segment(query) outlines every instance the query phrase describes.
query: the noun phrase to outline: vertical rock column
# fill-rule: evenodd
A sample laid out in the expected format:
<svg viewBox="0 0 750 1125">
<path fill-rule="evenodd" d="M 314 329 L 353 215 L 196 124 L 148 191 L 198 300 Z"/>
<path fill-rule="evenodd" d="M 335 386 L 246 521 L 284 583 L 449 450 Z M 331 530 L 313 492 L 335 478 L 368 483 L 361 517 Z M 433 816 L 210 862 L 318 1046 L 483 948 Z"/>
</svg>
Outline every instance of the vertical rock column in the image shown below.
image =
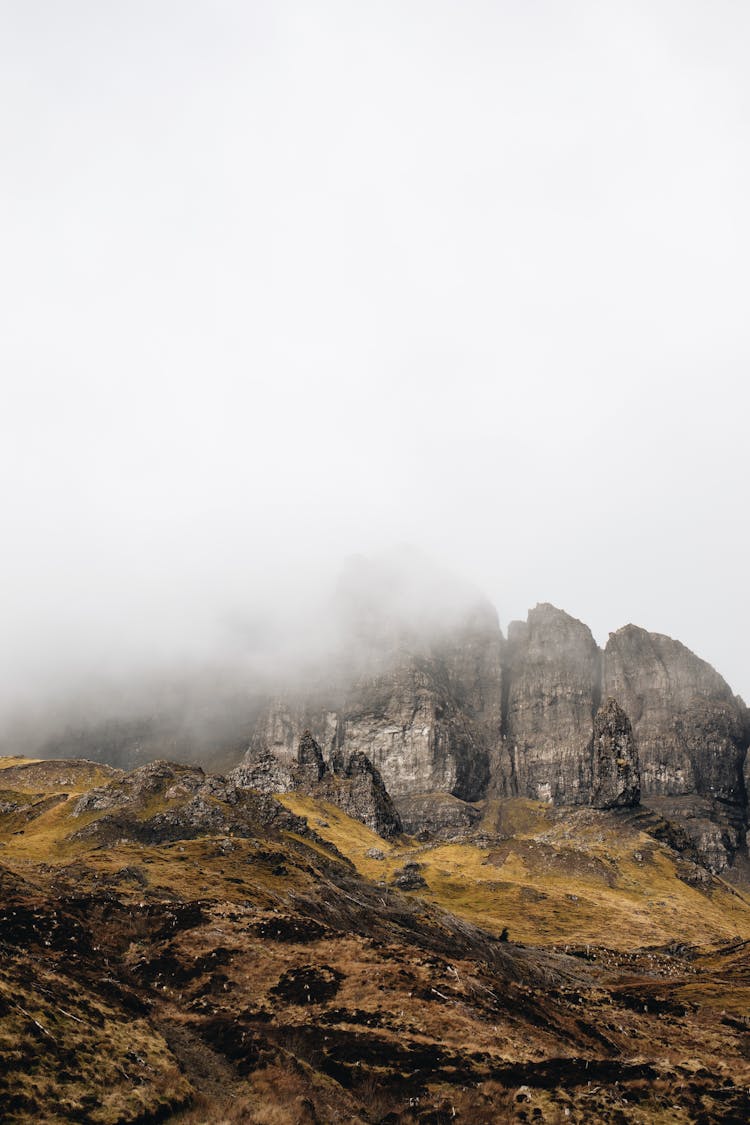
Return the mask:
<svg viewBox="0 0 750 1125">
<path fill-rule="evenodd" d="M 636 806 L 640 799 L 640 776 L 638 750 L 629 718 L 616 701 L 610 697 L 596 714 L 594 721 L 592 756 L 592 780 L 591 803 L 594 807 L 603 809 Z"/>
<path fill-rule="evenodd" d="M 514 622 L 509 628 L 507 665 L 506 743 L 513 775 L 513 789 L 518 795 L 561 804 L 587 804 L 590 799 L 592 780 L 592 744 L 593 717 L 600 701 L 600 652 L 588 627 L 552 605 L 542 603 L 529 612 L 526 623 Z"/>
</svg>

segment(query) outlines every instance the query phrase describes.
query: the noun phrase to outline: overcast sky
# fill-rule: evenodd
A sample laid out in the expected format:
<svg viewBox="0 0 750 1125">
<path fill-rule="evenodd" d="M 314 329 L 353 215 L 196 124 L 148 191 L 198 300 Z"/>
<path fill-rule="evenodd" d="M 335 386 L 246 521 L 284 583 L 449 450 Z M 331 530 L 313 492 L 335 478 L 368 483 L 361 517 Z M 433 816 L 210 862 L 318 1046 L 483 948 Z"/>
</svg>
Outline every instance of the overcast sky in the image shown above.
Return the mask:
<svg viewBox="0 0 750 1125">
<path fill-rule="evenodd" d="M 750 326 L 750 6 L 743 0 L 560 3 L 555 0 L 377 1 L 127 0 L 0 0 L 0 460 L 2 499 L 0 696 L 37 691 L 111 663 L 117 667 L 201 653 L 262 609 L 302 601 L 349 556 L 410 542 L 485 589 L 505 625 L 538 601 L 552 601 L 589 623 L 599 641 L 627 621 L 679 637 L 750 697 L 748 436 Z"/>
</svg>

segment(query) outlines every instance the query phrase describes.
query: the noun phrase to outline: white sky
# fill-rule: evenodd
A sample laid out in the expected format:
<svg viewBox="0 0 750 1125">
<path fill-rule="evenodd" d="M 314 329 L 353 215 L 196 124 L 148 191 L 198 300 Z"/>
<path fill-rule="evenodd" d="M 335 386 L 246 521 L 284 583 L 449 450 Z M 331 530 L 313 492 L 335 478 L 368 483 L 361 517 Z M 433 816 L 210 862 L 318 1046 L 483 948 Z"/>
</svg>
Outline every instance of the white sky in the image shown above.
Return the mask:
<svg viewBox="0 0 750 1125">
<path fill-rule="evenodd" d="M 348 555 L 409 541 L 486 589 L 505 624 L 539 600 L 552 601 L 589 623 L 598 639 L 629 621 L 679 637 L 750 696 L 747 453 L 750 341 L 750 8 L 744 0 L 559 3 L 552 0 L 319 2 L 0 0 L 0 512 L 0 674 L 5 698 L 99 669 L 164 659 L 219 644 L 227 622 L 303 598 Z"/>
</svg>

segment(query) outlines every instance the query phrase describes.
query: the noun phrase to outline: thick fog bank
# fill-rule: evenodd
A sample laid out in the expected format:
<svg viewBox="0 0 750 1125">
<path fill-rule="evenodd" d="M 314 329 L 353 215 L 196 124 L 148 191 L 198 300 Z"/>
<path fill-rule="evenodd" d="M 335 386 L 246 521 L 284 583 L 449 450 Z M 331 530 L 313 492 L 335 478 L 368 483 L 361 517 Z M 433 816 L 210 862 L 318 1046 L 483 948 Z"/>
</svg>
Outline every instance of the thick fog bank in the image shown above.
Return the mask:
<svg viewBox="0 0 750 1125">
<path fill-rule="evenodd" d="M 322 663 L 335 615 L 326 611 L 342 558 L 409 541 L 484 591 L 505 627 L 542 599 L 588 623 L 599 643 L 626 621 L 679 638 L 750 695 L 748 478 L 750 189 L 750 6 L 731 0 L 634 0 L 626 4 L 535 2 L 224 0 L 131 0 L 10 0 L 0 16 L 0 308 L 0 726 L 21 714 L 57 730 L 69 714 L 133 716 L 165 708 L 193 731 L 206 707 L 241 715 L 259 685 Z M 425 615 L 419 578 L 387 612 Z M 439 610 L 448 619 L 453 595 L 441 589 Z M 371 645 L 363 628 L 355 660 Z"/>
<path fill-rule="evenodd" d="M 208 763 L 214 768 L 228 768 L 242 754 L 261 708 L 273 697 L 306 694 L 336 696 L 355 681 L 380 675 L 405 653 L 411 657 L 439 650 L 443 642 L 464 644 L 470 652 L 473 635 L 501 634 L 497 611 L 484 592 L 414 548 L 406 547 L 376 556 L 351 556 L 336 576 L 308 573 L 289 586 L 285 601 L 281 580 L 264 585 L 264 597 L 254 604 L 249 595 L 241 609 L 216 611 L 212 628 L 205 627 L 210 618 L 206 604 L 170 634 L 158 613 L 151 622 L 154 643 L 139 650 L 124 623 L 108 632 L 106 653 L 88 647 L 85 635 L 79 639 L 79 651 L 43 653 L 37 680 L 26 670 L 26 679 L 6 680 L 0 715 L 0 753 L 48 756 L 86 756 L 125 765 L 159 756 Z M 149 637 L 147 622 L 140 623 L 139 635 Z"/>
</svg>

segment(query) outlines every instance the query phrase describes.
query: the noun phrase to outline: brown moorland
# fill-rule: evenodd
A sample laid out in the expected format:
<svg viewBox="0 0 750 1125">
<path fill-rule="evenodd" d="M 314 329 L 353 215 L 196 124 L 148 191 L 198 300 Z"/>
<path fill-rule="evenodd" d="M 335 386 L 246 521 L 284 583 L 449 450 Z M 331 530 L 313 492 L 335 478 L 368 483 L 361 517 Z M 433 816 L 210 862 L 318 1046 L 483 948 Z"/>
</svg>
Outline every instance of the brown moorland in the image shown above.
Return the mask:
<svg viewBox="0 0 750 1125">
<path fill-rule="evenodd" d="M 158 762 L 127 775 L 91 763 L 14 761 L 3 774 L 0 808 L 0 1099 L 4 1121 L 13 1122 L 310 1122 L 741 1122 L 750 1117 L 750 903 L 743 892 L 711 876 L 649 833 L 637 813 L 564 812 L 526 801 L 489 803 L 472 834 L 447 842 L 403 838 L 387 843 L 334 808 L 292 794 L 274 801 L 191 768 Z M 421 888 L 408 892 L 394 885 L 405 871 L 420 876 Z"/>
</svg>

